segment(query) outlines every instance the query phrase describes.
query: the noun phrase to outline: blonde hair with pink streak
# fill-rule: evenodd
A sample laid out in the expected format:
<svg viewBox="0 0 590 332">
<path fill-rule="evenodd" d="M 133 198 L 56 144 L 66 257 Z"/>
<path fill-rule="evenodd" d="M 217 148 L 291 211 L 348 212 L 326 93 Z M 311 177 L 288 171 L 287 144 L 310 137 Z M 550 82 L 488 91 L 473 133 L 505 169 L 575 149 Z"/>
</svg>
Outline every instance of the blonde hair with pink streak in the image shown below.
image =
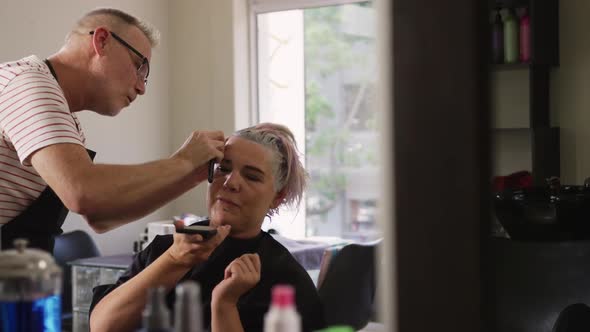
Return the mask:
<svg viewBox="0 0 590 332">
<path fill-rule="evenodd" d="M 273 123 L 263 123 L 237 131 L 232 136 L 240 137 L 252 141 L 268 148 L 273 154 L 273 163 L 272 167 L 275 182 L 274 184 L 275 192 L 285 195 L 281 205 L 283 204 L 294 207 L 298 207 L 301 201 L 303 193 L 305 189 L 308 176 L 299 157 L 300 156 L 293 133 L 285 126 Z M 271 215 L 276 214 L 278 208 L 269 212 Z"/>
</svg>

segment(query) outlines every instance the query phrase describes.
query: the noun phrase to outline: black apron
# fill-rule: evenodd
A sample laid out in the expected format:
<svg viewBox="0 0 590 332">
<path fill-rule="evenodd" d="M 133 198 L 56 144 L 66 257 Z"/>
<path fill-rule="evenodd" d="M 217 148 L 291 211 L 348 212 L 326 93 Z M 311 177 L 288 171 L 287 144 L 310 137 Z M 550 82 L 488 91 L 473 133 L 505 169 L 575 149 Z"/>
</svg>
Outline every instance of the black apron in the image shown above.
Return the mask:
<svg viewBox="0 0 590 332">
<path fill-rule="evenodd" d="M 33 203 L 19 215 L 4 225 L 0 229 L 2 250 L 13 248 L 13 241 L 17 238 L 26 238 L 29 242 L 28 247 L 41 249 L 53 253 L 55 237 L 63 232 L 61 228 L 69 211 L 51 188 L 48 186 Z M 91 159 L 94 159 L 96 152 L 86 149 Z M 46 62 L 55 78 L 57 79 L 53 69 L 50 64 Z"/>
<path fill-rule="evenodd" d="M 2 248 L 2 250 L 13 248 L 13 241 L 17 238 L 24 238 L 29 241 L 28 248 L 38 248 L 52 253 L 53 251 L 55 237 L 63 232 L 61 228 L 69 211 L 51 188 L 48 186 L 33 203 L 19 215 L 0 228 Z M 95 152 L 87 149 L 91 159 L 95 157 Z"/>
</svg>

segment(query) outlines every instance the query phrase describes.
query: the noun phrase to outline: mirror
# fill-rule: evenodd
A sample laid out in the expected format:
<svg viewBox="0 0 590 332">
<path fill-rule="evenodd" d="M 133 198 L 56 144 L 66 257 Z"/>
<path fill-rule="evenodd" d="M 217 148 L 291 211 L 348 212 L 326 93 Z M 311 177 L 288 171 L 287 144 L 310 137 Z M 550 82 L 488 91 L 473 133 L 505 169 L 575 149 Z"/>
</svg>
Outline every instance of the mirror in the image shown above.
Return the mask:
<svg viewBox="0 0 590 332">
<path fill-rule="evenodd" d="M 587 221 L 590 216 L 590 192 L 584 184 L 590 170 L 588 140 L 590 132 L 588 127 L 590 99 L 585 82 L 585 74 L 589 72 L 590 44 L 583 36 L 583 31 L 590 27 L 585 14 L 590 8 L 586 2 L 558 1 L 490 1 L 490 95 L 493 120 L 491 130 L 494 149 L 492 188 L 493 223 L 491 243 L 495 294 L 494 312 L 499 331 L 552 331 L 560 314 L 567 306 L 577 303 L 590 303 L 590 272 L 586 263 L 590 257 L 590 228 Z"/>
</svg>

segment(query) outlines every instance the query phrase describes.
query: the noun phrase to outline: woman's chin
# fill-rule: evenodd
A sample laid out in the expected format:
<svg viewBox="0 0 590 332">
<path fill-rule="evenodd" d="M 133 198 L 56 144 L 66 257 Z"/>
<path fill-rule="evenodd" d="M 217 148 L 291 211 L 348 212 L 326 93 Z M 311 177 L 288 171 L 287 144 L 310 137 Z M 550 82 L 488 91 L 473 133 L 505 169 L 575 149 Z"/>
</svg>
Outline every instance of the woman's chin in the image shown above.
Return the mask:
<svg viewBox="0 0 590 332">
<path fill-rule="evenodd" d="M 215 226 L 232 225 L 236 218 L 236 217 L 232 215 L 227 213 L 222 212 L 220 213 L 214 213 L 210 218 L 210 225 Z"/>
</svg>

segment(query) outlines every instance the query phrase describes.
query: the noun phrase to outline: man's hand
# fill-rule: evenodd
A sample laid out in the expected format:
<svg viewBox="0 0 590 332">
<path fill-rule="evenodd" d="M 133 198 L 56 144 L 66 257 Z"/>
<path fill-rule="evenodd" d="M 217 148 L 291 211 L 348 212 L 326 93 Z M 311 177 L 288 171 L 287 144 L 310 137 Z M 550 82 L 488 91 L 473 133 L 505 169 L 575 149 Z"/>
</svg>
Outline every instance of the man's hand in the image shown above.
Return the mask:
<svg viewBox="0 0 590 332">
<path fill-rule="evenodd" d="M 198 182 L 202 182 L 207 178 L 208 162 L 213 159 L 220 161 L 223 157 L 225 138 L 223 132 L 219 131 L 194 131 L 187 139 L 178 151 L 173 154 L 171 158 L 176 158 L 187 161 L 191 164 L 194 171 L 195 180 Z"/>
<path fill-rule="evenodd" d="M 175 263 L 186 268 L 192 268 L 193 266 L 206 260 L 217 246 L 225 239 L 231 230 L 231 226 L 227 225 L 217 227 L 217 234 L 211 238 L 205 241 L 201 235 L 197 234 L 188 234 L 174 233 L 174 244 L 166 251 Z M 185 227 L 181 220 L 175 222 L 175 227 Z"/>
</svg>

